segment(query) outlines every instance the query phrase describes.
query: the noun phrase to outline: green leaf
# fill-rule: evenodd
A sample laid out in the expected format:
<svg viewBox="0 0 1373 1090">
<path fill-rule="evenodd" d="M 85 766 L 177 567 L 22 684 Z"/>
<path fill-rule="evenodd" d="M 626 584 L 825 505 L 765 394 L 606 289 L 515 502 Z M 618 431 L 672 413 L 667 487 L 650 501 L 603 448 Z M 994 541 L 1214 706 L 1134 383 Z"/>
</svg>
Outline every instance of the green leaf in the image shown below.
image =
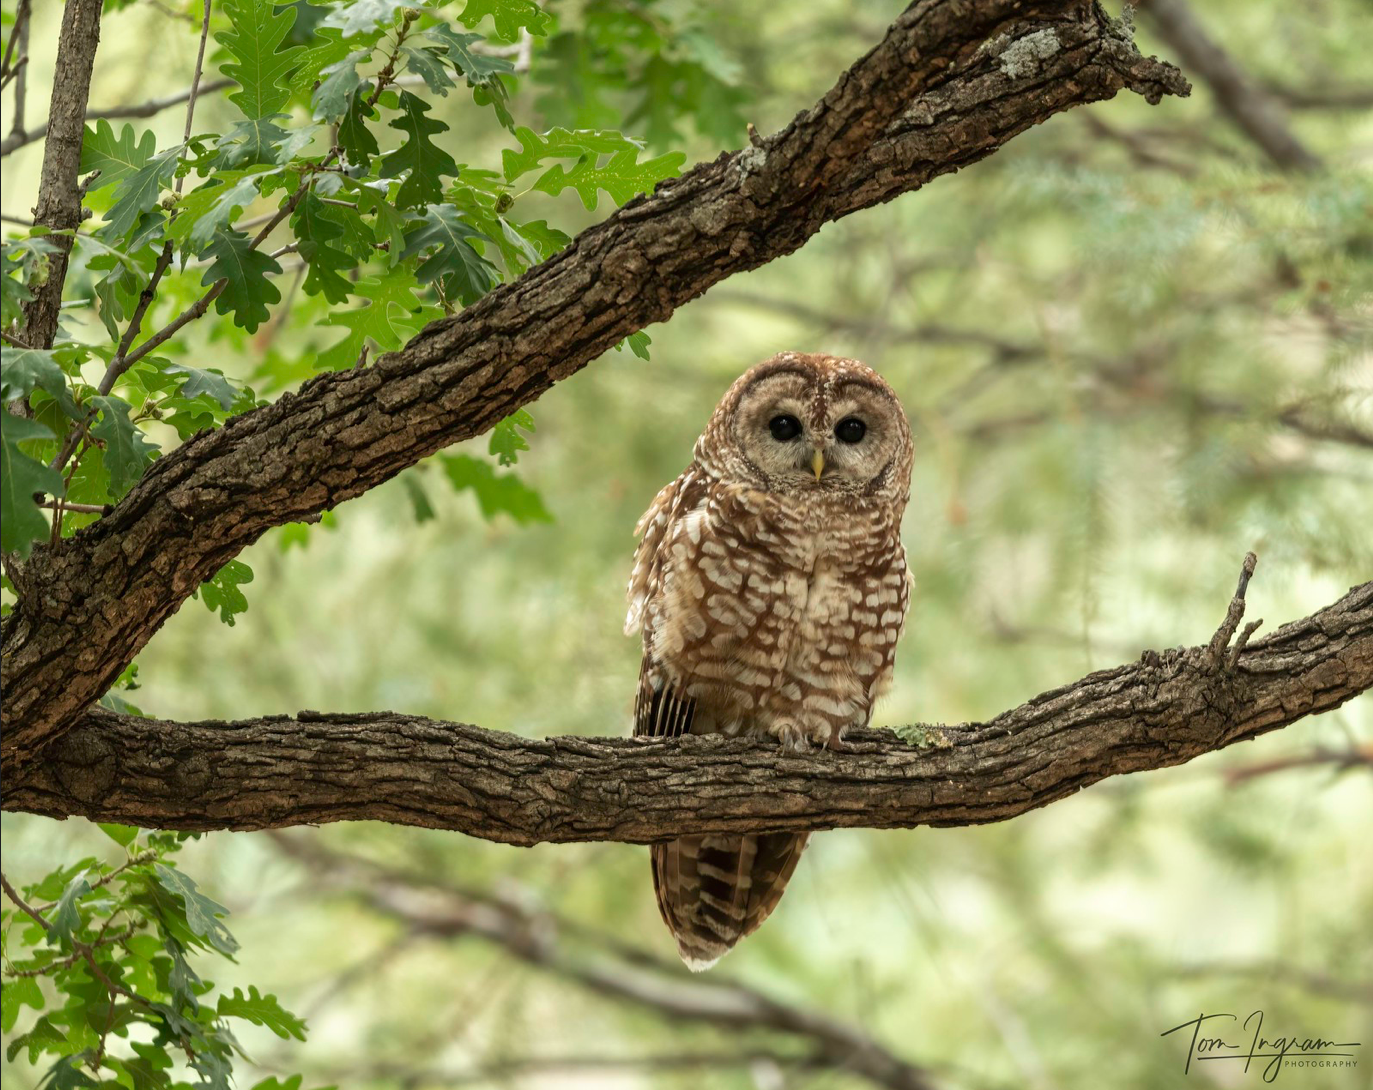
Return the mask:
<svg viewBox="0 0 1373 1090">
<path fill-rule="evenodd" d="M 426 116 L 430 107 L 422 100 L 408 92 L 401 92 L 400 99 L 401 116 L 391 122 L 390 126 L 406 133 L 408 138 L 400 148 L 382 158 L 378 171 L 379 177 L 392 178 L 408 172 L 397 193 L 397 203 L 403 208 L 439 202 L 442 197 L 442 177 L 458 174 L 456 161 L 428 138 L 449 129 L 446 124 Z"/>
<path fill-rule="evenodd" d="M 497 458 L 500 465 L 509 466 L 517 463 L 519 452 L 529 450 L 528 443 L 519 432 L 524 431 L 532 434 L 536 430 L 533 418 L 527 411 L 520 409 L 508 417 L 498 422 L 492 431 L 488 447 L 489 453 Z"/>
<path fill-rule="evenodd" d="M 641 331 L 631 335 L 619 343 L 615 347 L 617 351 L 621 351 L 627 346 L 634 355 L 646 361 L 650 360 L 649 347 L 651 340 L 648 334 Z"/>
<path fill-rule="evenodd" d="M 483 517 L 490 520 L 500 513 L 509 514 L 517 523 L 553 522 L 539 494 L 511 474 L 498 475 L 489 463 L 467 455 L 441 455 L 441 463 L 455 490 L 471 489 L 475 493 Z"/>
<path fill-rule="evenodd" d="M 371 51 L 365 49 L 352 52 L 342 59 L 329 65 L 322 70 L 321 75 L 326 76 L 312 94 L 311 106 L 314 117 L 322 121 L 339 121 L 348 111 L 351 100 L 360 87 L 361 80 L 357 72 L 357 63 L 371 58 Z"/>
<path fill-rule="evenodd" d="M 264 1026 L 283 1039 L 295 1038 L 301 1041 L 305 1040 L 305 1022 L 282 1007 L 274 995 L 260 994 L 255 986 L 250 985 L 248 995 L 244 995 L 240 988 L 235 988 L 232 996 L 220 995 L 216 1012 L 221 1016 L 236 1017 L 246 1019 L 254 1024 Z"/>
<path fill-rule="evenodd" d="M 66 376 L 50 351 L 12 348 L 4 345 L 0 350 L 0 398 L 5 402 L 28 397 L 35 388 L 44 390 L 57 402 L 65 414 L 74 419 L 80 417 L 82 413 L 69 388 Z"/>
<path fill-rule="evenodd" d="M 439 55 L 443 50 L 418 47 L 405 46 L 400 50 L 406 61 L 407 70 L 422 79 L 429 91 L 445 98 L 449 90 L 455 86 L 445 70 Z"/>
<path fill-rule="evenodd" d="M 238 587 L 253 581 L 254 576 L 251 568 L 241 561 L 231 560 L 208 581 L 202 584 L 196 593 L 210 611 L 219 613 L 221 621 L 232 627 L 235 623 L 235 616 L 248 610 L 248 601 Z"/>
<path fill-rule="evenodd" d="M 73 932 L 79 930 L 82 922 L 77 903 L 82 897 L 91 892 L 91 887 L 84 871 L 75 875 L 69 880 L 52 912 L 47 938 L 49 944 L 59 944 L 70 945 L 73 940 Z"/>
<path fill-rule="evenodd" d="M 181 385 L 179 393 L 184 398 L 190 399 L 203 395 L 211 397 L 226 411 L 230 409 L 239 395 L 237 388 L 218 370 L 204 370 L 178 363 L 166 364 L 165 370 L 172 373 L 185 375 L 186 379 Z"/>
<path fill-rule="evenodd" d="M 533 36 L 546 36 L 551 28 L 551 17 L 531 0 L 468 0 L 458 19 L 464 25 L 470 28 L 475 27 L 484 17 L 490 17 L 494 23 L 497 36 L 508 41 L 515 41 L 519 36 L 521 29 L 527 29 Z"/>
<path fill-rule="evenodd" d="M 287 115 L 277 114 L 262 118 L 245 119 L 234 124 L 228 133 L 219 138 L 216 145 L 219 151 L 219 165 L 231 169 L 237 169 L 258 164 L 284 165 L 313 138 L 314 128 L 297 127 L 290 131 L 278 124 L 276 120 L 288 121 Z"/>
<path fill-rule="evenodd" d="M 344 149 L 349 163 L 366 169 L 372 156 L 378 154 L 379 147 L 374 136 L 367 127 L 367 119 L 376 117 L 376 111 L 367 106 L 363 87 L 358 87 L 352 94 L 339 126 L 339 144 Z"/>
<path fill-rule="evenodd" d="M 473 45 L 483 40 L 480 35 L 459 33 L 446 24 L 440 24 L 426 30 L 427 36 L 442 47 L 443 53 L 457 75 L 463 78 L 472 90 L 474 101 L 481 106 L 492 105 L 501 124 L 508 128 L 513 128 L 513 119 L 507 107 L 508 91 L 500 76 L 514 71 L 514 65 L 507 60 L 474 51 Z"/>
<path fill-rule="evenodd" d="M 396 13 L 407 5 L 411 0 L 346 0 L 346 2 L 334 4 L 321 23 L 321 27 L 339 29 L 345 38 L 371 31 L 379 26 L 390 27 L 396 22 Z"/>
<path fill-rule="evenodd" d="M 136 140 L 133 126 L 126 123 L 118 136 L 108 120 L 99 119 L 94 128 L 86 127 L 84 131 L 79 171 L 84 175 L 98 170 L 101 174 L 88 189 L 93 191 L 118 183 L 147 164 L 156 152 L 156 138 L 152 130 L 146 130 Z"/>
<path fill-rule="evenodd" d="M 469 240 L 490 240 L 461 219 L 456 208 L 450 205 L 430 205 L 421 224 L 406 235 L 406 246 L 400 257 L 407 258 L 422 254 L 426 255 L 414 273 L 421 284 L 442 280 L 445 297 L 458 297 L 467 306 L 499 283 L 499 274 L 495 267 L 475 250 Z"/>
<path fill-rule="evenodd" d="M 343 228 L 330 214 L 331 208 L 312 192 L 308 192 L 292 214 L 291 225 L 299 243 L 298 251 L 308 266 L 304 286 L 308 294 L 323 294 L 330 303 L 344 303 L 354 285 L 341 274 L 354 268 L 357 262 L 351 255 L 329 244 L 343 237 Z"/>
<path fill-rule="evenodd" d="M 91 397 L 91 405 L 99 411 L 99 417 L 90 430 L 92 435 L 103 442 L 104 465 L 109 475 L 109 498 L 116 502 L 134 486 L 160 447 L 148 441 L 145 435 L 129 417 L 130 405 L 121 399 L 104 396 Z"/>
<path fill-rule="evenodd" d="M 21 1008 L 26 1005 L 40 1012 L 46 1003 L 36 978 L 30 977 L 22 977 L 4 981 L 0 991 L 0 1030 L 7 1034 L 11 1032 L 16 1024 Z"/>
<path fill-rule="evenodd" d="M 245 174 L 226 170 L 219 172 L 214 180 L 186 195 L 178 204 L 178 215 L 168 231 L 168 237 L 186 244 L 187 252 L 199 254 L 213 241 L 216 232 L 229 229 L 234 218 L 258 197 L 260 181 L 276 171 L 260 171 Z"/>
<path fill-rule="evenodd" d="M 47 538 L 51 528 L 31 498 L 38 492 L 60 497 L 63 493 L 63 480 L 59 473 L 21 451 L 17 445 L 23 441 L 53 438 L 53 433 L 41 424 L 0 410 L 0 547 L 5 553 L 16 552 L 23 558 L 28 555 L 33 541 Z"/>
<path fill-rule="evenodd" d="M 251 333 L 270 318 L 269 306 L 280 301 L 280 292 L 267 276 L 283 271 L 276 260 L 252 246 L 252 240 L 245 233 L 220 229 L 205 252 L 214 260 L 200 282 L 207 287 L 222 279 L 226 280 L 226 287 L 216 300 L 216 311 L 221 314 L 233 313 L 236 323 Z"/>
<path fill-rule="evenodd" d="M 251 120 L 262 120 L 282 113 L 291 93 L 284 79 L 295 65 L 302 50 L 298 45 L 281 48 L 297 18 L 293 8 L 278 5 L 276 0 L 225 0 L 222 9 L 232 28 L 216 35 L 216 41 L 228 50 L 234 59 L 220 66 L 223 73 L 241 86 L 227 97 Z"/>
<path fill-rule="evenodd" d="M 342 326 L 350 331 L 348 336 L 318 355 L 317 364 L 323 369 L 341 370 L 355 366 L 364 347 L 370 339 L 382 352 L 397 349 L 426 324 L 442 315 L 440 308 L 423 304 L 416 294 L 419 286 L 412 272 L 399 265 L 381 276 L 364 278 L 353 286 L 353 295 L 370 301 L 364 308 L 333 311 L 318 324 L 325 326 Z"/>
<path fill-rule="evenodd" d="M 113 840 L 122 847 L 126 847 L 136 839 L 139 829 L 136 827 L 114 823 L 103 823 L 97 823 L 100 829 Z"/>
<path fill-rule="evenodd" d="M 651 192 L 658 182 L 677 175 L 686 158 L 683 152 L 673 152 L 639 162 L 642 145 L 618 132 L 603 130 L 578 130 L 554 129 L 542 136 L 525 127 L 519 127 L 514 132 L 522 147 L 519 152 L 507 148 L 502 153 L 502 164 L 506 179 L 510 181 L 538 167 L 547 159 L 577 159 L 569 171 L 560 162 L 545 170 L 532 188 L 555 195 L 567 188 L 575 189 L 588 209 L 596 208 L 598 191 L 604 190 L 620 205 L 641 193 Z M 603 154 L 611 156 L 602 166 L 599 160 Z"/>
<path fill-rule="evenodd" d="M 416 473 L 404 473 L 400 479 L 410 499 L 416 523 L 422 523 L 434 519 L 436 514 L 421 481 Z"/>
<path fill-rule="evenodd" d="M 178 145 L 148 159 L 146 163 L 124 176 L 115 191 L 114 202 L 106 216 L 106 223 L 101 233 L 106 237 L 121 238 L 127 236 L 139 223 L 142 216 L 158 204 L 161 192 L 172 180 L 183 145 Z"/>
<path fill-rule="evenodd" d="M 233 954 L 238 948 L 238 944 L 219 919 L 228 914 L 228 909 L 197 891 L 197 883 L 183 872 L 161 863 L 154 863 L 154 870 L 158 883 L 168 892 L 180 897 L 184 904 L 187 924 L 195 934 L 205 939 L 223 954 Z"/>
<path fill-rule="evenodd" d="M 376 214 L 374 237 L 376 244 L 388 246 L 388 264 L 395 266 L 405 246 L 404 236 L 408 218 L 386 199 L 385 193 L 368 185 L 347 178 L 345 184 L 357 192 L 359 210 L 366 214 Z"/>
</svg>

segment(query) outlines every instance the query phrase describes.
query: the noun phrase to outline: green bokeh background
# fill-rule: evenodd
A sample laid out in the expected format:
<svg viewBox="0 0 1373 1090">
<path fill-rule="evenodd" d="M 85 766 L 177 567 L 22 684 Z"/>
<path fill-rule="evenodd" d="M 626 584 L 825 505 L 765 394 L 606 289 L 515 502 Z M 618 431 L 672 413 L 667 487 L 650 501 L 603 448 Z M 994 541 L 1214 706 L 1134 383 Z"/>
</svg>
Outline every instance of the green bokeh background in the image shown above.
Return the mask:
<svg viewBox="0 0 1373 1090">
<path fill-rule="evenodd" d="M 1373 576 L 1373 449 L 1318 437 L 1283 414 L 1298 404 L 1309 418 L 1373 432 L 1373 118 L 1367 109 L 1293 112 L 1289 123 L 1328 164 L 1311 178 L 1275 174 L 1199 86 L 1190 99 L 1150 107 L 1132 96 L 1071 113 L 1023 135 L 993 158 L 925 190 L 828 226 L 800 253 L 730 280 L 654 328 L 651 363 L 613 351 L 531 407 L 538 426 L 519 476 L 539 491 L 556 521 L 527 527 L 483 520 L 470 494 L 452 494 L 434 467 L 407 471 L 426 490 L 437 516 L 418 523 L 406 487 L 394 482 L 340 508 L 301 548 L 272 532 L 244 554 L 250 610 L 231 628 L 189 601 L 138 658 L 142 688 L 130 695 L 147 713 L 168 718 L 230 718 L 294 711 L 395 709 L 534 736 L 627 733 L 639 650 L 621 631 L 633 525 L 658 488 L 680 472 L 717 397 L 749 365 L 782 349 L 852 354 L 879 369 L 904 399 L 916 433 L 917 463 L 904 537 L 918 586 L 891 697 L 877 710 L 876 725 L 977 720 L 1144 650 L 1206 641 L 1222 618 L 1245 551 L 1261 556 L 1248 604 L 1269 631 Z M 1278 1031 L 1373 1042 L 1373 793 L 1367 767 L 1340 774 L 1329 764 L 1235 781 L 1235 771 L 1317 751 L 1373 747 L 1373 704 L 1369 699 L 1176 769 L 1112 780 L 1002 826 L 894 832 L 832 831 L 814 839 L 781 909 L 716 971 L 858 1027 L 959 1087 L 1246 1086 L 1258 1077 L 1181 1071 L 1182 1043 L 1158 1036 L 1199 1012 L 1263 1010 Z M 759 1065 L 669 1073 L 647 1068 L 483 1077 L 483 1066 L 504 1057 L 708 1053 L 764 1041 L 597 996 L 479 939 L 407 936 L 348 889 L 322 885 L 264 834 L 211 834 L 185 852 L 183 867 L 233 912 L 239 962 L 211 973 L 223 987 L 252 982 L 311 1019 L 310 1042 L 244 1037 L 264 1071 L 305 1069 L 309 1086 L 856 1086 L 867 1084 L 840 1070 L 785 1072 Z M 413 871 L 517 895 L 666 956 L 672 945 L 657 916 L 644 848 L 619 844 L 508 849 L 455 835 L 362 824 L 290 835 Z M 785 123 L 879 36 L 898 5 L 697 5 L 694 17 L 748 93 L 741 112 L 766 132 Z M 1366 85 L 1373 16 L 1357 0 L 1291 6 L 1233 0 L 1196 5 L 1227 47 L 1258 80 L 1291 86 Z M 195 50 L 150 4 L 112 17 L 101 46 L 93 102 L 133 102 L 184 86 Z M 4 868 L 17 881 L 112 844 L 86 823 L 5 814 Z M 207 365 L 264 386 L 260 354 L 252 341 L 202 323 L 189 335 Z M 502 144 L 455 96 L 442 104 L 460 161 L 491 165 Z M 42 145 L 30 145 L 5 162 L 5 212 L 31 205 Z M 1373 1087 L 1373 1043 L 1353 1071 L 1287 1071 L 1289 1087 Z M 521 209 L 573 231 L 599 218 L 571 198 L 521 197 Z M 1180 169 L 1148 167 L 1086 117 L 1133 134 Z M 274 346 L 306 371 L 328 337 Z M 42 111 L 51 58 L 35 57 L 30 111 Z M 513 101 L 521 123 L 548 124 L 526 86 Z M 685 126 L 681 146 L 700 159 L 722 148 Z M 176 110 L 148 121 L 160 138 L 179 138 Z M 58 6 L 41 12 L 34 39 L 51 40 Z M 5 1085 L 35 1086 L 38 1074 L 14 1063 Z M 1362 987 L 1362 998 L 1323 993 L 1321 981 Z M 1143 49 L 1169 56 L 1141 16 Z"/>
</svg>

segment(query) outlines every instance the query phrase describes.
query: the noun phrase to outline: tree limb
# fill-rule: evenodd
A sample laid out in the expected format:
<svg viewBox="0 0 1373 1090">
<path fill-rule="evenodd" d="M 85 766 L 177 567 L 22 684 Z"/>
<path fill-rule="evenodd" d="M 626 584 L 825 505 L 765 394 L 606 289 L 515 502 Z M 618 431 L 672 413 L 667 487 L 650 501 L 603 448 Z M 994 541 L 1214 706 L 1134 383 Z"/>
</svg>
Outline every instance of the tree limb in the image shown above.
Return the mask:
<svg viewBox="0 0 1373 1090">
<path fill-rule="evenodd" d="M 82 221 L 82 191 L 77 184 L 92 69 L 99 38 L 103 0 L 68 0 L 64 9 L 49 114 L 48 131 L 34 222 L 56 231 L 74 232 Z M 24 340 L 38 349 L 50 348 L 56 333 L 68 260 L 73 243 L 73 234 L 55 234 L 49 239 L 56 249 L 50 253 L 47 277 L 24 306 Z"/>
<path fill-rule="evenodd" d="M 734 272 L 754 268 L 796 250 L 826 222 L 892 198 L 989 155 L 1013 136 L 1065 109 L 1131 88 L 1153 101 L 1189 90 L 1174 68 L 1141 56 L 1094 1 L 917 0 L 816 106 L 758 145 L 719 157 L 635 200 L 580 235 L 565 250 L 451 318 L 438 321 L 371 367 L 323 375 L 271 405 L 236 417 L 158 460 L 111 514 L 52 548 L 37 548 L 14 580 L 19 599 L 3 630 L 4 730 L 0 745 L 6 767 L 31 758 L 96 700 L 172 612 L 222 565 L 273 526 L 313 518 L 450 444 L 480 434 L 632 333 L 658 320 Z M 1037 48 L 1026 58 L 1021 43 L 1033 34 Z"/>
<path fill-rule="evenodd" d="M 235 722 L 180 723 L 138 718 L 93 707 L 35 763 L 7 774 L 2 808 L 151 827 L 246 830 L 364 819 L 452 830 L 510 844 L 606 840 L 648 843 L 683 834 L 965 825 L 1005 820 L 1069 795 L 1108 776 L 1170 766 L 1334 708 L 1373 686 L 1373 588 L 1373 581 L 1354 588 L 1340 600 L 1261 639 L 1228 649 L 1229 636 L 1198 647 L 1146 653 L 1136 663 L 1098 672 L 1036 698 L 986 723 L 905 729 L 911 745 L 882 730 L 857 733 L 852 754 L 789 754 L 769 743 L 707 735 L 651 744 L 629 738 L 562 737 L 541 740 L 394 713 L 330 715 L 313 712 Z M 1220 633 L 1235 633 L 1243 611 L 1232 604 Z"/>
</svg>

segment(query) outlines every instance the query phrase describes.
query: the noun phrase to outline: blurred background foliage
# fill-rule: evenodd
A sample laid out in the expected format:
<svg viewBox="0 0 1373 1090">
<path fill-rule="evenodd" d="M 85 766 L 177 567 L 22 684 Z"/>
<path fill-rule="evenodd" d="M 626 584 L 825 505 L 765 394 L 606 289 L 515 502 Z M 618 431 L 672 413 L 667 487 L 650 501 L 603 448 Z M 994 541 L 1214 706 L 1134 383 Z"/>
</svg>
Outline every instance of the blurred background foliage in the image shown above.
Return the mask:
<svg viewBox="0 0 1373 1090">
<path fill-rule="evenodd" d="M 909 408 L 919 453 L 904 535 L 919 588 L 882 723 L 977 720 L 1147 648 L 1204 642 L 1220 621 L 1246 549 L 1261 555 L 1249 609 L 1271 627 L 1324 605 L 1373 572 L 1373 90 L 1366 61 L 1373 16 L 1364 0 L 1288 4 L 1215 0 L 1194 10 L 1321 166 L 1283 172 L 1240 130 L 1196 72 L 1193 97 L 1151 108 L 1132 95 L 1057 117 L 969 171 L 828 227 L 798 254 L 722 284 L 651 332 L 651 360 L 614 352 L 540 399 L 519 478 L 540 494 L 552 522 L 489 518 L 432 463 L 340 508 L 323 526 L 276 530 L 242 556 L 256 574 L 235 627 L 188 603 L 139 657 L 137 706 L 166 718 L 234 718 L 290 711 L 396 709 L 532 735 L 626 733 L 639 652 L 620 632 L 634 521 L 658 488 L 680 472 L 715 401 L 744 367 L 785 348 L 855 355 L 883 372 Z M 1177 769 L 1118 779 L 1002 826 L 900 832 L 833 831 L 816 839 L 778 915 L 704 980 L 672 967 L 642 848 L 607 843 L 516 850 L 447 834 L 367 825 L 208 837 L 183 849 L 182 866 L 233 913 L 238 962 L 215 972 L 221 989 L 253 981 L 310 1022 L 308 1043 L 242 1034 L 259 1067 L 347 1087 L 582 1086 L 888 1086 L 872 1048 L 925 1070 L 936 1087 L 1179 1087 L 1185 1044 L 1159 1033 L 1204 1011 L 1264 1011 L 1274 1029 L 1373 1042 L 1372 708 L 1366 697 L 1339 711 Z M 878 38 L 901 5 L 590 2 L 548 4 L 554 22 L 519 61 L 509 107 L 518 125 L 612 126 L 696 162 L 784 124 Z M 186 85 L 197 45 L 182 0 L 162 0 L 107 15 L 91 103 L 140 102 Z M 312 374 L 327 302 L 295 292 L 281 306 L 297 313 L 249 335 L 211 317 L 186 331 L 184 355 L 273 397 Z M 59 861 L 118 851 L 90 825 L 4 815 L 5 871 L 32 881 Z M 456 95 L 435 103 L 458 161 L 494 167 L 511 137 Z M 524 193 L 517 211 L 572 233 L 599 219 L 573 196 Z M 4 212 L 23 216 L 35 195 L 41 143 L 5 161 Z M 1289 1071 L 1279 1077 L 1299 1087 L 1373 1087 L 1368 1055 L 1354 1071 Z M 34 47 L 29 109 L 47 100 L 52 51 Z M 172 109 L 146 121 L 162 144 L 178 141 L 183 117 Z M 38 5 L 33 42 L 54 42 L 60 6 Z M 233 108 L 218 94 L 201 105 L 206 125 L 227 128 Z M 1141 48 L 1172 58 L 1145 10 L 1139 16 Z M 1235 1087 L 1257 1075 L 1194 1070 L 1198 1084 Z M 37 1085 L 22 1056 L 5 1062 L 5 1085 Z"/>
</svg>

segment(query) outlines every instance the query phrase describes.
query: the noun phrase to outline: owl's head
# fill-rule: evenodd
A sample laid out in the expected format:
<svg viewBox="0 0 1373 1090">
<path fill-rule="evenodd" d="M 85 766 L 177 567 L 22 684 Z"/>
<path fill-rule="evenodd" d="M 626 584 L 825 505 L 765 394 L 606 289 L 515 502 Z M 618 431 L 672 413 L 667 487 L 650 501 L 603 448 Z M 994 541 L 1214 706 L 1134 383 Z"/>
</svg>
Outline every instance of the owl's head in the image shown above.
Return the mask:
<svg viewBox="0 0 1373 1090">
<path fill-rule="evenodd" d="M 872 369 L 857 361 L 822 355 L 783 353 L 755 366 L 737 380 L 719 404 L 697 447 L 697 459 L 727 480 L 737 480 L 770 492 L 794 495 L 833 495 L 904 503 L 909 490 L 913 443 L 905 412 L 891 387 Z"/>
</svg>

